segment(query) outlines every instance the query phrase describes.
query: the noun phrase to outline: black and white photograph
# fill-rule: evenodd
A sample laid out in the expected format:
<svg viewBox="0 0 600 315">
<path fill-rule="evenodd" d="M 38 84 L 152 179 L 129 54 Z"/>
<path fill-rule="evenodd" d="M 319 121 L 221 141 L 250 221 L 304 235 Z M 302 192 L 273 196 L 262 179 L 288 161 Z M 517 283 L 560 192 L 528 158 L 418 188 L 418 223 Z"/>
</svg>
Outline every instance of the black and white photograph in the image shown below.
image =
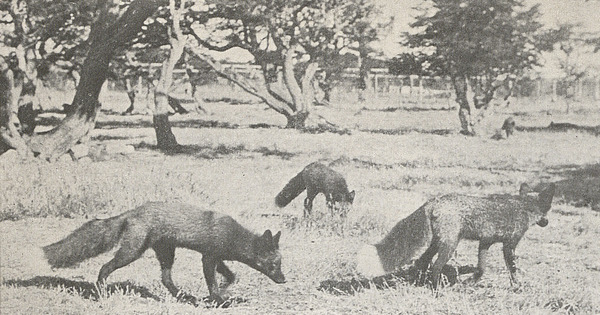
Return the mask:
<svg viewBox="0 0 600 315">
<path fill-rule="evenodd" d="M 600 0 L 0 0 L 0 314 L 600 314 Z"/>
</svg>

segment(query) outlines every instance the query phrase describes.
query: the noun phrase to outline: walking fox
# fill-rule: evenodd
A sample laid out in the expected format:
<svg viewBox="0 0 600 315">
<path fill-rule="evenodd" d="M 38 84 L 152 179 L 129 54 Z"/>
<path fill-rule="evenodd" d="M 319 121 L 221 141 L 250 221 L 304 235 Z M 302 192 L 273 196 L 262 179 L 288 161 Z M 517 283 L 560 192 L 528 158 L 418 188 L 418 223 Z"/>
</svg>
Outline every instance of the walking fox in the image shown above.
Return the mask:
<svg viewBox="0 0 600 315">
<path fill-rule="evenodd" d="M 306 189 L 307 191 L 307 196 L 304 201 L 304 217 L 311 214 L 314 199 L 319 193 L 323 193 L 326 198 L 328 208 L 332 211 L 335 205 L 342 210 L 342 214 L 345 214 L 350 204 L 352 204 L 355 196 L 355 191 L 349 192 L 347 186 L 346 182 L 343 176 L 329 167 L 317 162 L 313 162 L 305 167 L 302 171 L 292 178 L 275 198 L 275 202 L 278 207 L 284 207 Z"/>
<path fill-rule="evenodd" d="M 266 230 L 261 236 L 253 233 L 242 226 L 231 217 L 217 212 L 203 210 L 194 206 L 178 203 L 150 202 L 117 216 L 106 219 L 89 221 L 62 240 L 43 248 L 45 256 L 51 266 L 57 268 L 68 267 L 89 258 L 94 257 L 111 249 L 120 241 L 120 246 L 113 259 L 101 267 L 97 281 L 102 284 L 110 274 L 117 269 L 125 266 L 136 260 L 149 248 L 153 249 L 160 264 L 162 282 L 172 295 L 177 297 L 179 291 L 172 281 L 171 272 L 177 247 L 190 249 L 202 253 L 203 271 L 211 299 L 222 302 L 215 276 L 215 270 L 224 276 L 226 281 L 221 287 L 226 287 L 235 281 L 235 277 L 232 271 L 224 264 L 224 260 L 239 261 L 261 272 L 277 283 L 285 283 L 285 278 L 281 270 L 281 257 L 278 244 L 282 232 L 272 235 L 271 230 Z"/>
<path fill-rule="evenodd" d="M 420 248 L 429 247 L 414 264 L 424 273 L 427 269 L 433 257 L 437 253 L 438 257 L 432 267 L 432 285 L 437 288 L 443 266 L 447 263 L 458 244 L 460 239 L 479 240 L 479 250 L 477 271 L 473 276 L 474 281 L 479 280 L 485 269 L 487 251 L 492 244 L 502 242 L 505 262 L 509 270 L 511 283 L 517 285 L 514 251 L 519 241 L 530 226 L 536 223 L 544 228 L 548 223 L 546 216 L 550 208 L 556 186 L 552 183 L 536 197 L 526 195 L 531 190 L 527 184 L 521 184 L 520 196 L 502 195 L 493 195 L 486 197 L 479 197 L 453 194 L 431 199 L 410 215 L 396 224 L 383 240 L 376 244 L 363 247 L 358 255 L 358 271 L 365 275 L 374 276 L 392 272 L 410 262 Z"/>
</svg>

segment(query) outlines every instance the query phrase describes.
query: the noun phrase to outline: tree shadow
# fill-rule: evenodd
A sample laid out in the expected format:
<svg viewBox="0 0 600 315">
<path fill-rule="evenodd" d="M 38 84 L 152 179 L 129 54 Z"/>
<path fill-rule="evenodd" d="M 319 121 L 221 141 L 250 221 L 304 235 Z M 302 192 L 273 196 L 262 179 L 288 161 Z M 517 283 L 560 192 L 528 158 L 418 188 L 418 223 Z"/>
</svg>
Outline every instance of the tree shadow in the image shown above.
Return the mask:
<svg viewBox="0 0 600 315">
<path fill-rule="evenodd" d="M 455 134 L 457 130 L 451 129 L 434 129 L 430 130 L 415 128 L 400 128 L 398 129 L 361 129 L 360 131 L 376 134 L 397 135 L 405 135 L 410 133 L 429 134 L 439 135 L 443 136 L 446 135 Z"/>
<path fill-rule="evenodd" d="M 588 126 L 580 125 L 569 123 L 556 123 L 552 122 L 547 126 L 540 127 L 536 126 L 532 127 L 516 126 L 515 129 L 519 131 L 540 132 L 540 131 L 559 132 L 565 132 L 572 131 L 589 133 L 597 136 L 600 135 L 600 125 L 594 126 Z"/>
<path fill-rule="evenodd" d="M 273 149 L 265 147 L 249 150 L 243 144 L 231 146 L 220 144 L 216 146 L 196 145 L 178 145 L 167 150 L 162 150 L 155 145 L 143 142 L 139 144 L 134 145 L 135 149 L 159 151 L 167 155 L 186 155 L 195 157 L 201 159 L 216 159 L 232 155 L 238 155 L 244 153 L 258 153 L 264 156 L 276 156 L 287 161 L 297 154 L 295 153 L 283 151 L 276 148 Z"/>
<path fill-rule="evenodd" d="M 589 207 L 593 210 L 600 211 L 600 163 L 582 166 L 576 165 L 565 165 L 549 168 L 548 172 L 554 175 L 558 175 L 566 179 L 555 181 L 556 187 L 555 197 L 562 198 L 563 201 L 576 207 Z M 535 187 L 536 192 L 542 190 L 544 185 L 540 184 Z"/>
<path fill-rule="evenodd" d="M 321 291 L 336 295 L 349 294 L 354 294 L 370 288 L 379 290 L 393 288 L 407 284 L 419 286 L 430 284 L 429 274 L 425 275 L 415 266 L 413 265 L 408 268 L 400 270 L 389 274 L 368 279 L 364 278 L 353 278 L 349 280 L 328 280 L 322 281 L 317 289 Z M 453 267 L 447 264 L 442 271 L 443 279 L 443 284 L 447 286 L 457 284 L 459 275 L 476 272 L 477 268 L 473 266 L 465 266 Z"/>
<path fill-rule="evenodd" d="M 364 107 L 359 110 L 361 111 L 365 111 L 388 112 L 394 112 L 398 111 L 415 112 L 442 111 L 452 111 L 456 109 L 456 107 L 420 107 L 416 106 L 412 107 L 404 106 L 400 106 L 398 107 L 373 108 L 370 108 Z"/>
<path fill-rule="evenodd" d="M 187 120 L 175 121 L 170 122 L 172 128 L 194 128 L 198 129 L 203 128 L 212 128 L 235 129 L 241 127 L 237 124 L 231 124 L 231 123 L 213 120 L 191 119 L 185 119 Z M 150 120 L 138 119 L 134 121 L 104 121 L 96 122 L 96 129 L 107 129 L 130 128 L 154 128 L 153 122 Z"/>
</svg>

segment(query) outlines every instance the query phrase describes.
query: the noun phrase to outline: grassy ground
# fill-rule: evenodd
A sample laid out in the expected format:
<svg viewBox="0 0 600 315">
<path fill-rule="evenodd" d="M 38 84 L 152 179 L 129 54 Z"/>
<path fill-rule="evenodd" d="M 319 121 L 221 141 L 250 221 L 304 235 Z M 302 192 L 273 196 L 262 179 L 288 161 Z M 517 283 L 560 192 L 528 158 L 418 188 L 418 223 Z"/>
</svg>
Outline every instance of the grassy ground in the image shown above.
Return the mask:
<svg viewBox="0 0 600 315">
<path fill-rule="evenodd" d="M 222 103 L 204 103 L 207 113 L 171 116 L 174 132 L 183 149 L 177 154 L 164 154 L 156 150 L 150 116 L 122 116 L 113 114 L 128 107 L 123 94 L 110 94 L 103 99 L 104 112 L 91 136 L 90 145 L 99 152 L 103 146 L 133 145 L 136 151 L 123 154 L 97 153 L 93 159 L 50 164 L 38 162 L 1 163 L 0 242 L 0 312 L 4 314 L 57 313 L 73 314 L 138 313 L 318 313 L 503 314 L 572 313 L 591 314 L 600 312 L 600 214 L 590 209 L 599 201 L 600 145 L 597 134 L 589 129 L 558 131 L 544 129 L 551 121 L 596 126 L 600 118 L 597 108 L 587 107 L 568 115 L 547 106 L 519 107 L 516 120 L 523 129 L 508 140 L 495 141 L 485 137 L 468 138 L 456 133 L 458 121 L 455 110 L 411 110 L 386 104 L 369 107 L 357 104 L 316 109 L 321 115 L 352 131 L 350 135 L 304 133 L 280 128 L 286 121 L 260 104 L 227 105 Z M 58 240 L 89 219 L 113 216 L 150 200 L 179 200 L 230 214 L 253 231 L 282 230 L 281 248 L 287 284 L 277 285 L 258 272 L 240 263 L 228 263 L 240 280 L 229 288 L 232 296 L 246 299 L 227 309 L 204 309 L 176 302 L 160 282 L 160 269 L 152 251 L 109 276 L 109 289 L 97 294 L 93 284 L 101 265 L 111 258 L 112 252 L 90 259 L 71 269 L 48 270 L 32 250 Z M 538 183 L 544 180 L 560 183 L 547 228 L 531 227 L 517 248 L 520 289 L 511 288 L 499 245 L 492 246 L 488 272 L 479 284 L 459 283 L 441 290 L 437 296 L 426 288 L 406 284 L 383 290 L 367 289 L 357 293 L 337 295 L 316 290 L 322 281 L 355 279 L 355 254 L 362 244 L 377 242 L 393 225 L 431 197 L 450 192 L 484 195 L 492 193 L 516 193 L 521 182 Z M 351 188 L 358 192 L 353 208 L 344 222 L 328 215 L 322 195 L 315 200 L 313 219 L 302 219 L 302 195 L 284 209 L 275 208 L 273 198 L 290 178 L 315 159 L 328 163 L 345 176 Z M 188 293 L 200 297 L 207 295 L 199 253 L 178 249 L 173 278 L 176 284 Z M 477 243 L 463 241 L 449 264 L 454 267 L 477 264 Z M 518 109 L 504 109 L 488 122 L 499 127 L 506 115 Z M 267 123 L 271 128 L 248 128 L 254 123 Z"/>
</svg>

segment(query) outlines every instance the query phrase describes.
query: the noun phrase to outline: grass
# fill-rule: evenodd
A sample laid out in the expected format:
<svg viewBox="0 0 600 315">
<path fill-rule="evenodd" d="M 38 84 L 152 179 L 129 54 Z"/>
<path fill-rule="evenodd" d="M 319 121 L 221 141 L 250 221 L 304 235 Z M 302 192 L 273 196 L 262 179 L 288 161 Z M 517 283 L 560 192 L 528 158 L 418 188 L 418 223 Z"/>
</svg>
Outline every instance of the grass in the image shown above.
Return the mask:
<svg viewBox="0 0 600 315">
<path fill-rule="evenodd" d="M 0 234 L 0 312 L 15 314 L 46 313 L 89 314 L 124 313 L 285 313 L 348 314 L 380 313 L 439 314 L 524 313 L 591 314 L 600 312 L 600 249 L 597 245 L 600 234 L 600 213 L 590 210 L 599 194 L 596 184 L 600 174 L 600 143 L 596 134 L 581 130 L 554 131 L 545 129 L 551 121 L 593 126 L 600 114 L 592 112 L 547 116 L 543 105 L 519 108 L 518 120 L 525 127 L 508 140 L 497 141 L 484 137 L 468 138 L 457 133 L 456 111 L 434 110 L 404 110 L 402 106 L 378 104 L 380 110 L 355 111 L 365 104 L 316 108 L 320 114 L 352 132 L 348 133 L 321 132 L 311 133 L 282 129 L 286 121 L 254 101 L 232 106 L 214 103 L 202 104 L 209 112 L 172 116 L 173 130 L 183 150 L 166 155 L 154 148 L 155 139 L 149 116 L 118 116 L 121 96 L 112 96 L 102 104 L 112 110 L 99 115 L 99 127 L 91 133 L 90 145 L 97 147 L 108 145 L 131 145 L 137 149 L 132 153 L 104 154 L 102 158 L 50 164 L 39 162 L 0 163 Z M 239 281 L 230 287 L 231 296 L 242 299 L 227 309 L 201 309 L 176 301 L 161 284 L 159 265 L 151 250 L 129 266 L 119 269 L 108 278 L 109 289 L 98 294 L 93 285 L 100 267 L 112 257 L 110 252 L 84 262 L 72 269 L 46 270 L 32 255 L 33 249 L 57 241 L 89 219 L 113 216 L 149 200 L 178 200 L 227 213 L 253 231 L 282 230 L 281 248 L 287 284 L 279 285 L 241 263 L 228 263 Z M 491 247 L 488 272 L 478 284 L 464 282 L 471 274 L 459 275 L 457 284 L 443 289 L 436 295 L 426 288 L 401 282 L 377 290 L 357 275 L 355 256 L 362 244 L 379 241 L 397 221 L 409 214 L 430 197 L 453 192 L 480 195 L 495 193 L 516 193 L 521 182 L 555 181 L 560 185 L 547 228 L 531 227 L 517 248 L 519 276 L 524 285 L 518 289 L 511 287 L 499 244 Z M 324 196 L 316 197 L 312 218 L 302 218 L 304 194 L 280 210 L 272 200 L 282 187 L 307 164 L 317 160 L 327 163 L 344 175 L 357 196 L 346 220 L 327 213 Z M 174 282 L 187 293 L 200 298 L 207 295 L 198 252 L 179 249 L 174 269 Z M 471 267 L 477 263 L 477 243 L 463 241 L 450 263 L 451 267 Z M 352 294 L 334 294 L 316 289 L 324 282 L 345 282 L 355 279 L 366 288 Z M 506 111 L 496 115 L 500 126 Z M 252 124 L 270 128 L 251 128 Z"/>
</svg>

